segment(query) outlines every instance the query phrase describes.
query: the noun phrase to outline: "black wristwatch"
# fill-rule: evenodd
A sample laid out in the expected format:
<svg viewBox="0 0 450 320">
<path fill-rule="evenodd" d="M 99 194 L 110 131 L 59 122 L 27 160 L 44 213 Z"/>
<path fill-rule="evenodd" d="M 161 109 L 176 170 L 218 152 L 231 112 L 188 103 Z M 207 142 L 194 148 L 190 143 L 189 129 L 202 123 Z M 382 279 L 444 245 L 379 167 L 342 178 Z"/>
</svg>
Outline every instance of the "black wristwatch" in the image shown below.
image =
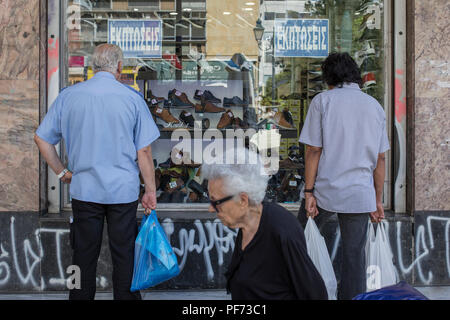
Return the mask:
<svg viewBox="0 0 450 320">
<path fill-rule="evenodd" d="M 314 187 L 311 189 L 306 189 L 305 188 L 304 193 L 313 193 L 314 191 Z"/>
</svg>

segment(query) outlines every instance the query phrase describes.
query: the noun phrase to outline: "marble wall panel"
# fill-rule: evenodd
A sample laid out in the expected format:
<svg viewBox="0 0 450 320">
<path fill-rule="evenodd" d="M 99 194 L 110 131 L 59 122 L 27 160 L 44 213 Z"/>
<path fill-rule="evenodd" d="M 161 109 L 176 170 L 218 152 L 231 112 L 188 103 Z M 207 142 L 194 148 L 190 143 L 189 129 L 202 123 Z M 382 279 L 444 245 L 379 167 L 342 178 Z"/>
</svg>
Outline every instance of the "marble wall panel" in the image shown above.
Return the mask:
<svg viewBox="0 0 450 320">
<path fill-rule="evenodd" d="M 33 137 L 39 121 L 39 70 L 40 62 L 39 57 L 40 49 L 39 42 L 40 0 L 1 0 L 0 5 L 0 211 L 39 211 L 39 153 L 33 141 Z"/>
<path fill-rule="evenodd" d="M 38 125 L 39 85 L 38 80 L 0 80 L 0 182 L 0 211 L 39 211 L 39 154 L 33 139 L 34 133 Z"/>
<path fill-rule="evenodd" d="M 448 35 L 450 31 L 450 24 L 448 18 L 450 14 L 450 2 L 438 0 L 421 1 L 415 0 L 415 55 L 416 59 L 415 70 L 415 210 L 450 210 L 450 89 L 450 39 Z"/>
</svg>

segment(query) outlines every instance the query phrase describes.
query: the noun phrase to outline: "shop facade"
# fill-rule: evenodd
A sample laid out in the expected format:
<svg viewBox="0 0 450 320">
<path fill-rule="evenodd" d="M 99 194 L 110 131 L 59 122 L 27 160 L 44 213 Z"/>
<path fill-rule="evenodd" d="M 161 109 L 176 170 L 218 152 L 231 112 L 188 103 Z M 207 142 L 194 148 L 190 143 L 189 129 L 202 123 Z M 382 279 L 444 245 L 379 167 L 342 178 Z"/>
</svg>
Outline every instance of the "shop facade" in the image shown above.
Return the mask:
<svg viewBox="0 0 450 320">
<path fill-rule="evenodd" d="M 54 173 L 48 170 L 33 142 L 33 134 L 61 89 L 93 77 L 90 61 L 95 45 L 108 42 L 119 45 L 125 53 L 124 69 L 121 81 L 142 94 L 161 132 L 161 138 L 153 145 L 158 181 L 158 215 L 179 259 L 182 274 L 156 288 L 225 288 L 224 274 L 232 252 L 237 231 L 226 227 L 208 210 L 206 182 L 200 179 L 199 166 L 214 149 L 237 143 L 248 145 L 279 161 L 270 180 L 266 200 L 280 203 L 296 215 L 299 208 L 304 169 L 304 146 L 297 142 L 311 99 L 326 89 L 321 80 L 320 63 L 332 51 L 349 52 L 359 64 L 363 78 L 362 90 L 376 98 L 385 109 L 390 142 L 383 199 L 387 216 L 386 223 L 399 277 L 416 285 L 442 285 L 450 283 L 450 193 L 449 174 L 448 41 L 444 35 L 449 5 L 435 0 L 426 5 L 419 1 L 368 0 L 264 1 L 173 0 L 133 1 L 129 0 L 77 1 L 4 1 L 0 23 L 2 47 L 0 54 L 0 132 L 1 163 L 0 170 L 0 291 L 65 291 L 71 257 L 69 230 L 71 207 L 69 186 L 61 184 Z M 105 234 L 98 269 L 98 290 L 111 290 L 111 264 Z M 338 265 L 340 237 L 336 219 L 325 227 L 325 237 L 334 263 Z M 57 147 L 62 159 L 66 161 L 64 142 Z"/>
</svg>

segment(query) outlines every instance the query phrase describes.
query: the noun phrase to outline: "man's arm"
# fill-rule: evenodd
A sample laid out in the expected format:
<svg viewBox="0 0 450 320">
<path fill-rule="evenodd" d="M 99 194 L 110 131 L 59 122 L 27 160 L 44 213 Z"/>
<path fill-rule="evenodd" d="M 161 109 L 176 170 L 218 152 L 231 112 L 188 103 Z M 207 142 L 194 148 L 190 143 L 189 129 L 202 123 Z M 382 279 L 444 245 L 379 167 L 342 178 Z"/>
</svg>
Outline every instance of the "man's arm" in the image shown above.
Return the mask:
<svg viewBox="0 0 450 320">
<path fill-rule="evenodd" d="M 142 199 L 142 205 L 146 210 L 146 214 L 148 209 L 152 210 L 156 209 L 156 194 L 155 175 L 155 171 L 152 154 L 151 146 L 148 146 L 141 149 L 137 152 L 138 156 L 138 163 L 145 185 L 145 193 Z"/>
<path fill-rule="evenodd" d="M 318 168 L 319 163 L 322 152 L 322 148 L 308 145 L 306 146 L 305 165 L 305 189 L 313 189 L 315 184 Z M 316 200 L 312 193 L 305 193 L 306 209 L 308 216 L 315 217 L 318 213 L 317 205 L 316 204 Z"/>
<path fill-rule="evenodd" d="M 385 153 L 381 153 L 378 157 L 376 169 L 375 169 L 373 174 L 374 180 L 374 184 L 376 195 L 376 199 L 377 211 L 372 213 L 371 212 L 372 222 L 381 222 L 382 219 L 384 219 L 384 210 L 382 200 L 385 176 Z"/>
<path fill-rule="evenodd" d="M 56 150 L 55 146 L 49 143 L 42 139 L 38 135 L 34 135 L 34 140 L 37 145 L 39 150 L 46 161 L 53 171 L 58 175 L 64 170 L 64 166 L 59 157 Z M 71 172 L 67 172 L 61 180 L 65 183 L 71 183 L 72 174 Z"/>
</svg>

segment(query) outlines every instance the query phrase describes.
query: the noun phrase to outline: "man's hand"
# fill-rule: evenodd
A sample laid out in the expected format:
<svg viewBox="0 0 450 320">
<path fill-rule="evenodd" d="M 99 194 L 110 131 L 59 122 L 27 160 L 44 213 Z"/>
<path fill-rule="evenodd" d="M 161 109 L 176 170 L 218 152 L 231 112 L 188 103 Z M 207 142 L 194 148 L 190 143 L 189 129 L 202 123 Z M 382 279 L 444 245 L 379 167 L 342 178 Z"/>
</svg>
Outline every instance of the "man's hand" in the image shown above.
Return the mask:
<svg viewBox="0 0 450 320">
<path fill-rule="evenodd" d="M 72 174 L 72 172 L 68 171 L 61 179 L 62 182 L 66 184 L 71 184 Z"/>
<path fill-rule="evenodd" d="M 305 196 L 305 208 L 307 213 L 307 217 L 310 217 L 314 219 L 319 213 L 317 206 L 316 198 L 312 194 L 308 193 L 306 193 Z"/>
<path fill-rule="evenodd" d="M 384 214 L 384 210 L 383 203 L 379 202 L 377 202 L 377 211 L 373 212 L 370 213 L 371 221 L 374 223 L 379 223 L 385 218 Z"/>
<path fill-rule="evenodd" d="M 152 212 L 151 211 L 156 209 L 157 202 L 156 197 L 156 192 L 153 191 L 149 192 L 146 191 L 143 196 L 141 201 L 142 205 L 145 210 L 144 212 L 147 216 L 148 215 Z"/>
</svg>

